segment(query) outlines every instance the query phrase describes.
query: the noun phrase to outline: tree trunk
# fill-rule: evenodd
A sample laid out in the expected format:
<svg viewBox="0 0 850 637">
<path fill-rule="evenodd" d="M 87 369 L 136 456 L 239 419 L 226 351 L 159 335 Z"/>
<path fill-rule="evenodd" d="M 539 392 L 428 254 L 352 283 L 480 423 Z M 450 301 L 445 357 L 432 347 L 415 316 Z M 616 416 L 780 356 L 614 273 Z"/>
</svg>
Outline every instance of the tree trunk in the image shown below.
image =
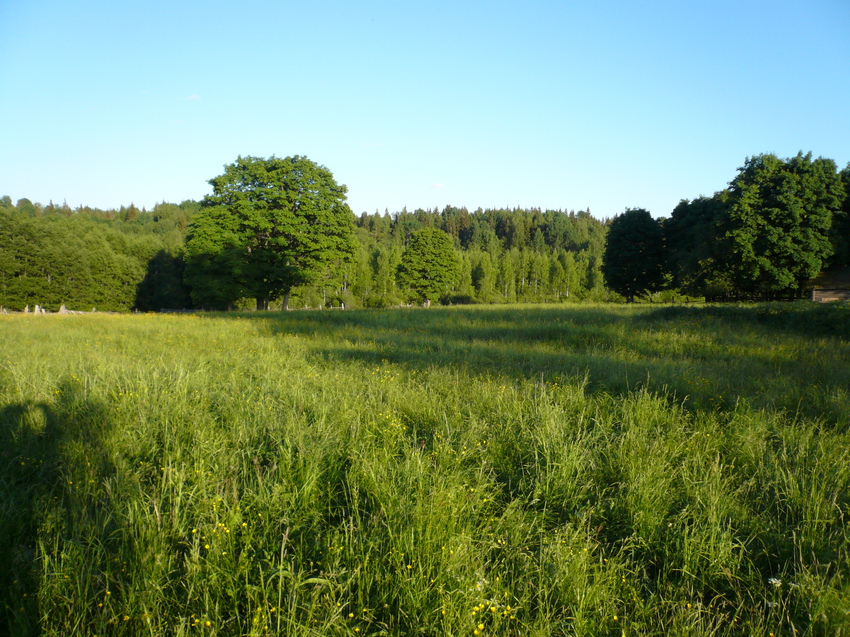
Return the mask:
<svg viewBox="0 0 850 637">
<path fill-rule="evenodd" d="M 282 304 L 282 310 L 286 312 L 289 308 L 288 307 L 291 290 L 288 289 L 284 292 Z"/>
<path fill-rule="evenodd" d="M 256 297 L 256 311 L 269 310 L 269 301 L 268 297 Z"/>
</svg>

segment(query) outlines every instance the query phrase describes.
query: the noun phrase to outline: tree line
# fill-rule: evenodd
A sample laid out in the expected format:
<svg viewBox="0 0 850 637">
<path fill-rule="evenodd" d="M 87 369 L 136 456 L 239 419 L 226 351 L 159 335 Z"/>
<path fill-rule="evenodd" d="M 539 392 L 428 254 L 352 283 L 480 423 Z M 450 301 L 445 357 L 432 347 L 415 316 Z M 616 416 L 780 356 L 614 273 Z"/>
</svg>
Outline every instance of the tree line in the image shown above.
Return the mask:
<svg viewBox="0 0 850 637">
<path fill-rule="evenodd" d="M 65 204 L 57 206 L 51 202 L 46 207 L 21 198 L 15 205 L 7 195 L 0 198 L 0 306 L 14 311 L 38 304 L 54 312 L 62 305 L 74 310 L 127 311 L 132 309 L 153 310 L 165 303 L 179 307 L 191 303 L 183 278 L 183 248 L 190 218 L 200 205 L 189 200 L 180 204 L 159 203 L 152 211 L 139 210 L 132 205 L 115 210 L 101 210 L 83 206 L 72 209 Z"/>
<path fill-rule="evenodd" d="M 826 268 L 850 266 L 850 164 L 839 172 L 833 160 L 800 153 L 793 158 L 781 159 L 773 154 L 761 154 L 747 159 L 727 188 L 712 196 L 680 201 L 669 218 L 654 219 L 643 209 L 629 210 L 613 219 L 610 225 L 603 267 L 608 286 L 628 299 L 663 289 L 673 289 L 709 300 L 730 299 L 797 299 L 806 293 L 810 281 Z"/>
<path fill-rule="evenodd" d="M 545 302 L 633 299 L 642 295 L 669 298 L 684 295 L 723 298 L 800 296 L 808 280 L 828 265 L 850 266 L 850 166 L 839 173 L 833 161 L 802 154 L 784 161 L 771 154 L 748 158 L 726 190 L 679 203 L 668 218 L 654 218 L 643 209 L 629 209 L 610 220 L 595 219 L 588 211 L 524 209 L 469 209 L 453 207 L 354 215 L 346 203 L 346 187 L 336 183 L 330 171 L 304 157 L 270 158 L 241 157 L 209 182 L 214 191 L 201 202 L 159 203 L 150 211 L 131 205 L 115 210 L 36 204 L 27 199 L 0 198 L 0 305 L 13 311 L 37 304 L 47 308 L 118 311 L 194 308 L 221 309 L 292 307 L 385 307 L 406 303 Z"/>
<path fill-rule="evenodd" d="M 424 229 L 446 235 L 458 265 L 443 287 L 428 292 L 429 300 L 453 303 L 488 302 L 536 302 L 608 298 L 601 271 L 607 224 L 585 212 L 513 208 L 468 210 L 454 207 L 353 215 L 347 207 L 340 221 L 343 239 L 323 251 L 300 240 L 300 250 L 311 249 L 295 272 L 288 262 L 289 252 L 275 256 L 271 248 L 284 240 L 267 225 L 268 193 L 262 206 L 217 193 L 200 202 L 160 203 L 149 211 L 132 206 L 114 210 L 34 204 L 25 198 L 14 204 L 8 196 L 0 199 L 0 306 L 14 311 L 38 304 L 53 311 L 63 304 L 69 309 L 122 311 L 197 308 L 221 310 L 280 306 L 289 280 L 287 301 L 290 307 L 385 307 L 426 300 L 401 266 L 407 248 Z M 255 237 L 247 260 L 244 235 L 251 226 Z M 230 213 L 242 209 L 241 219 Z"/>
</svg>

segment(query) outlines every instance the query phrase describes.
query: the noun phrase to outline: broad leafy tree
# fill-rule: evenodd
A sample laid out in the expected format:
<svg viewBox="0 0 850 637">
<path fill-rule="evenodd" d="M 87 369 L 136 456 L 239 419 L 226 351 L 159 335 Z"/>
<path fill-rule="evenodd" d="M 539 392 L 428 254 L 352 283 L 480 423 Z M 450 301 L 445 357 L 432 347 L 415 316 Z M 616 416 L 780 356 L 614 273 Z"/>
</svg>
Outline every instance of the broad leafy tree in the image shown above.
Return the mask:
<svg viewBox="0 0 850 637">
<path fill-rule="evenodd" d="M 140 237 L 129 239 L 106 226 L 81 216 L 69 217 L 55 213 L 39 216 L 5 211 L 0 211 L 0 306 L 16 310 L 37 304 L 52 311 L 64 304 L 68 309 L 126 311 L 133 306 L 138 282 L 142 279 L 144 264 L 149 257 L 145 240 Z"/>
<path fill-rule="evenodd" d="M 661 289 L 665 281 L 665 261 L 664 240 L 661 225 L 645 209 L 629 209 L 614 218 L 608 232 L 602 266 L 602 270 L 607 287 L 624 296 L 629 302 L 633 302 L 636 295 Z"/>
<path fill-rule="evenodd" d="M 846 267 L 850 266 L 850 163 L 840 173 L 845 192 L 842 206 L 840 210 L 836 212 L 833 219 L 832 234 L 833 255 L 832 264 L 838 266 Z"/>
<path fill-rule="evenodd" d="M 719 244 L 717 240 L 718 224 L 725 213 L 727 193 L 723 190 L 711 197 L 698 197 L 692 201 L 682 200 L 673 211 L 671 217 L 663 222 L 666 252 L 668 257 L 667 268 L 672 276 L 672 284 L 687 294 L 699 295 L 717 293 L 717 288 L 723 277 L 721 264 L 723 260 L 718 253 Z"/>
<path fill-rule="evenodd" d="M 739 290 L 763 294 L 790 293 L 803 287 L 806 281 L 820 272 L 833 249 L 830 237 L 833 216 L 840 211 L 844 195 L 844 189 L 833 160 L 819 158 L 812 161 L 811 154 L 800 154 L 784 162 L 771 153 L 748 158 L 730 185 L 727 212 L 722 222 L 725 258 L 732 279 Z"/>
<path fill-rule="evenodd" d="M 225 167 L 224 174 L 209 180 L 214 192 L 202 201 L 206 210 L 195 215 L 187 245 L 187 265 L 186 276 L 193 288 L 193 299 L 201 305 L 226 306 L 241 297 L 255 297 L 257 309 L 267 309 L 271 299 L 283 296 L 285 308 L 292 288 L 315 280 L 336 261 L 350 258 L 354 254 L 353 216 L 346 202 L 347 187 L 337 184 L 329 170 L 302 156 L 282 158 L 239 157 L 236 162 Z"/>
<path fill-rule="evenodd" d="M 412 234 L 408 245 L 402 254 L 400 263 L 397 270 L 397 278 L 401 286 L 411 289 L 415 297 L 427 305 L 447 294 L 460 277 L 460 260 L 455 250 L 452 238 L 443 231 L 432 228 L 424 228 Z"/>
<path fill-rule="evenodd" d="M 186 244 L 184 280 L 190 287 L 192 301 L 196 306 L 211 309 L 231 309 L 236 301 L 246 295 L 243 282 L 242 271 L 246 250 L 239 232 L 239 218 L 223 206 L 208 206 L 195 213 L 190 226 Z"/>
</svg>

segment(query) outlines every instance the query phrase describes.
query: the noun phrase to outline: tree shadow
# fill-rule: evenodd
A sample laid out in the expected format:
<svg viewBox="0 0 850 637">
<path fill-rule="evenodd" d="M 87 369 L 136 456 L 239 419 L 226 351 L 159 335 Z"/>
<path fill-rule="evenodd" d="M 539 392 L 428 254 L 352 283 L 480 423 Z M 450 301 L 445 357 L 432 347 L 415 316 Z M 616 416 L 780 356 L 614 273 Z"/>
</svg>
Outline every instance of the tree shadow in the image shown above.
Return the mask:
<svg viewBox="0 0 850 637">
<path fill-rule="evenodd" d="M 753 304 L 676 306 L 667 306 L 655 309 L 643 315 L 644 320 L 662 322 L 715 319 L 737 326 L 750 325 L 768 330 L 780 336 L 784 334 L 794 334 L 813 337 L 832 337 L 850 341 L 850 306 L 842 303 L 815 303 L 808 301 L 791 301 Z"/>
<path fill-rule="evenodd" d="M 325 311 L 249 314 L 275 335 L 303 335 L 313 355 L 332 365 L 334 361 L 361 362 L 368 365 L 397 364 L 413 369 L 459 368 L 478 376 L 557 383 L 581 378 L 588 391 L 622 395 L 643 387 L 663 394 L 693 410 L 733 409 L 741 397 L 756 406 L 791 410 L 818 416 L 823 408 L 816 395 L 807 403 L 808 385 L 819 382 L 825 385 L 843 380 L 843 372 L 830 368 L 828 362 L 797 361 L 793 353 L 763 347 L 765 329 L 781 342 L 783 335 L 834 336 L 849 328 L 835 324 L 847 320 L 846 308 L 753 306 L 640 308 L 638 312 L 626 307 L 453 308 L 359 311 Z M 847 410 L 839 405 L 830 417 L 845 418 Z M 748 324 L 758 329 L 742 330 Z"/>
<path fill-rule="evenodd" d="M 164 250 L 160 250 L 149 260 L 145 277 L 137 286 L 134 307 L 140 311 L 158 311 L 162 309 L 180 309 L 192 307 L 192 302 L 188 287 L 184 282 L 185 263 L 182 255 L 174 255 Z"/>
</svg>

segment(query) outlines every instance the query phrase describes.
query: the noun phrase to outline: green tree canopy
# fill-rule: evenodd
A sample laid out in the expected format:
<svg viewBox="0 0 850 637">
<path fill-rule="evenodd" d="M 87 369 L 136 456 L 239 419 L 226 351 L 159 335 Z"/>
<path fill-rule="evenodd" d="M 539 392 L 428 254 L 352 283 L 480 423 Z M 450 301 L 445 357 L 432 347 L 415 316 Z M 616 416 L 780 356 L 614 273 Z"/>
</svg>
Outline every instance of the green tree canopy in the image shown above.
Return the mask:
<svg viewBox="0 0 850 637">
<path fill-rule="evenodd" d="M 665 256 L 663 235 L 661 226 L 645 209 L 627 209 L 624 213 L 614 218 L 608 232 L 602 266 L 602 273 L 609 288 L 626 297 L 629 302 L 633 302 L 635 295 L 660 289 L 665 282 Z"/>
<path fill-rule="evenodd" d="M 850 265 L 850 162 L 840 173 L 845 192 L 843 203 L 840 210 L 834 216 L 831 236 L 834 254 L 832 260 L 833 265 L 846 267 Z"/>
<path fill-rule="evenodd" d="M 16 310 L 37 304 L 52 311 L 58 310 L 61 305 L 73 310 L 89 310 L 128 311 L 134 304 L 137 285 L 144 275 L 144 264 L 148 261 L 152 244 L 144 238 L 129 238 L 109 227 L 82 216 L 67 217 L 59 214 L 36 216 L 4 209 L 0 213 L 0 306 Z"/>
<path fill-rule="evenodd" d="M 840 211 L 844 196 L 844 189 L 833 160 L 821 158 L 812 161 L 811 154 L 799 153 L 796 157 L 783 161 L 771 153 L 748 158 L 730 185 L 728 206 L 722 224 L 726 265 L 737 288 L 743 291 L 774 294 L 800 289 L 806 281 L 820 272 L 833 249 L 830 237 L 833 215 Z"/>
<path fill-rule="evenodd" d="M 205 208 L 194 216 L 186 250 L 187 262 L 186 277 L 193 289 L 193 298 L 197 304 L 213 306 L 229 305 L 241 297 L 255 297 L 258 309 L 267 309 L 270 299 L 283 296 L 285 308 L 292 288 L 313 281 L 336 260 L 346 260 L 354 254 L 353 216 L 346 202 L 347 187 L 336 183 L 330 171 L 301 155 L 284 158 L 239 157 L 235 163 L 225 166 L 225 173 L 210 180 L 214 192 L 202 201 Z"/>
<path fill-rule="evenodd" d="M 716 279 L 723 276 L 717 272 L 720 260 L 718 256 L 717 225 L 725 212 L 727 193 L 723 190 L 711 197 L 700 196 L 692 201 L 682 200 L 672 212 L 671 218 L 665 220 L 663 224 L 666 251 L 668 258 L 667 267 L 672 276 L 672 284 L 687 294 L 699 295 L 709 293 L 716 287 Z"/>
<path fill-rule="evenodd" d="M 423 301 L 426 305 L 448 293 L 460 275 L 460 261 L 455 251 L 452 238 L 443 231 L 432 228 L 423 228 L 413 234 L 407 247 L 403 253 L 397 271 L 397 277 L 401 286 L 409 288 L 417 298 Z"/>
</svg>

